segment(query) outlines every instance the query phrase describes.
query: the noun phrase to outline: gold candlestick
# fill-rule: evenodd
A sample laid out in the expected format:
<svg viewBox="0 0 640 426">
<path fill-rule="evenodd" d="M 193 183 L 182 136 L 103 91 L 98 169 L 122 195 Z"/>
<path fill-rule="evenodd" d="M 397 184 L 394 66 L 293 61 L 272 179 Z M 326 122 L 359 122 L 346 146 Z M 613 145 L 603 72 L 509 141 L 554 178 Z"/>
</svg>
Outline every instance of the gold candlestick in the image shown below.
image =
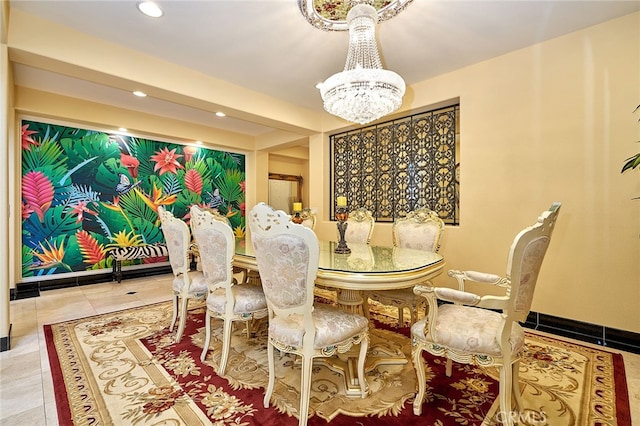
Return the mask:
<svg viewBox="0 0 640 426">
<path fill-rule="evenodd" d="M 300 211 L 301 213 L 302 207 L 302 203 L 298 202 L 294 202 L 293 205 L 294 215 L 291 219 L 291 221 L 297 224 L 302 224 L 304 220 L 301 216 Z"/>
<path fill-rule="evenodd" d="M 345 234 L 348 224 L 347 222 L 348 216 L 347 208 L 339 206 L 336 211 L 337 226 L 339 235 L 339 239 L 338 244 L 334 251 L 335 253 L 340 254 L 346 254 L 351 253 L 351 249 L 347 245 L 345 238 Z"/>
</svg>

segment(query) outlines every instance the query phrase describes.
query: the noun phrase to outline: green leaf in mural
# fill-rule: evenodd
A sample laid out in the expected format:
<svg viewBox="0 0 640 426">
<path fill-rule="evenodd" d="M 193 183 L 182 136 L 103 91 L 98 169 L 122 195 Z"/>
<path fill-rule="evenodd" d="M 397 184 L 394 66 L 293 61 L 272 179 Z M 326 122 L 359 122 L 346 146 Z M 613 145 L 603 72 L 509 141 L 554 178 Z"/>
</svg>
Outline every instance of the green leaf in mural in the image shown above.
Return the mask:
<svg viewBox="0 0 640 426">
<path fill-rule="evenodd" d="M 162 183 L 163 193 L 169 195 L 177 194 L 183 191 L 183 184 L 180 182 L 184 179 L 179 179 L 176 174 L 168 173 L 164 173 L 160 178 Z M 184 171 L 181 170 L 181 175 L 184 176 Z"/>
<path fill-rule="evenodd" d="M 67 161 L 61 148 L 56 142 L 50 139 L 46 139 L 36 146 L 32 146 L 30 151 L 22 150 L 22 171 L 23 175 L 31 171 L 45 171 L 46 168 L 51 173 L 55 172 L 57 175 L 48 175 L 50 179 L 57 182 L 67 171 Z"/>
<path fill-rule="evenodd" d="M 82 168 L 82 176 L 88 176 L 95 177 L 99 166 L 109 159 L 120 159 L 120 152 L 118 144 L 110 139 L 108 134 L 99 132 L 92 132 L 85 135 L 80 139 L 68 138 L 61 139 L 60 143 L 68 159 L 68 165 L 69 169 L 73 169 L 77 166 L 85 163 Z M 95 161 L 84 163 L 87 159 L 95 157 Z"/>
<path fill-rule="evenodd" d="M 178 195 L 176 202 L 172 206 L 174 215 L 177 217 L 182 218 L 188 214 L 191 207 L 193 204 L 200 205 L 202 202 L 202 198 L 197 194 L 191 191 L 185 190 Z"/>
<path fill-rule="evenodd" d="M 102 229 L 102 233 L 106 238 L 113 237 L 114 234 L 123 230 L 127 232 L 127 233 L 134 230 L 133 225 L 125 211 L 120 205 L 116 205 L 110 202 L 101 202 L 97 207 L 98 214 L 96 217 L 96 221 Z"/>
<path fill-rule="evenodd" d="M 121 180 L 121 175 L 128 173 L 127 169 L 121 166 L 119 159 L 109 158 L 99 165 L 95 171 L 94 176 L 87 176 L 87 179 L 94 182 L 93 187 L 94 190 L 103 194 L 103 198 L 108 194 L 116 194 L 116 189 Z"/>
<path fill-rule="evenodd" d="M 23 223 L 23 227 L 30 235 L 32 239 L 27 243 L 33 248 L 40 244 L 41 242 L 63 236 L 73 234 L 81 228 L 81 223 L 76 223 L 76 219 L 73 215 L 65 213 L 66 206 L 60 205 L 51 208 L 46 211 L 44 215 L 44 219 L 41 223 L 35 214 L 31 214 L 27 220 Z"/>
<path fill-rule="evenodd" d="M 244 181 L 244 173 L 233 169 L 227 171 L 222 177 L 215 180 L 214 185 L 219 189 L 221 197 L 229 203 L 238 203 L 244 196 L 240 183 L 240 182 Z"/>
<path fill-rule="evenodd" d="M 146 139 L 135 138 L 131 138 L 131 142 L 129 143 L 128 148 L 131 154 L 141 161 L 137 173 L 145 175 L 154 175 L 154 163 L 150 160 L 151 156 L 155 155 L 156 151 L 160 149 L 160 144 Z M 163 147 L 168 145 L 166 144 L 162 144 Z"/>
<path fill-rule="evenodd" d="M 164 242 L 164 237 L 160 228 L 156 224 L 156 220 L 152 221 L 146 220 L 142 218 L 135 218 L 133 221 L 134 225 L 138 231 L 138 233 L 143 237 L 145 244 L 151 244 L 160 242 Z"/>
<path fill-rule="evenodd" d="M 213 156 L 214 160 L 220 164 L 221 168 L 225 170 L 238 169 L 240 168 L 240 161 L 239 155 L 221 151 L 215 151 Z"/>
<path fill-rule="evenodd" d="M 21 265 L 22 273 L 22 277 L 30 277 L 34 275 L 33 270 L 29 268 L 33 265 L 34 258 L 33 254 L 32 249 L 27 246 L 23 244 L 22 247 L 22 260 Z"/>
<path fill-rule="evenodd" d="M 219 162 L 212 158 L 207 158 L 206 161 L 206 168 L 209 170 L 211 178 L 209 178 L 213 181 L 217 180 L 219 178 L 223 175 L 224 175 L 225 171 Z"/>
<path fill-rule="evenodd" d="M 134 190 L 125 194 L 120 197 L 120 205 L 122 208 L 129 221 L 135 225 L 135 220 L 138 219 L 154 223 L 158 218 L 156 212 L 150 208 L 148 204 L 144 200 L 138 190 Z"/>
</svg>

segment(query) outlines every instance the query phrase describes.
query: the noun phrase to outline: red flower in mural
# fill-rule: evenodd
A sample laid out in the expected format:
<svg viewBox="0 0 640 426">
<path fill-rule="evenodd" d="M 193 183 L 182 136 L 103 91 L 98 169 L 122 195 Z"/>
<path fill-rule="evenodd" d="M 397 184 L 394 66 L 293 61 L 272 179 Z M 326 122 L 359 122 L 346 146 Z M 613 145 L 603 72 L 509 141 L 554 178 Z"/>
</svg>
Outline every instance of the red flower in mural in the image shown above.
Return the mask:
<svg viewBox="0 0 640 426">
<path fill-rule="evenodd" d="M 98 241 L 86 231 L 83 230 L 76 233 L 76 239 L 80 248 L 80 250 L 83 256 L 83 261 L 91 265 L 97 264 L 104 259 L 106 255 L 106 251 L 102 245 L 98 243 Z"/>
<path fill-rule="evenodd" d="M 27 220 L 30 215 L 30 214 L 34 212 L 33 208 L 29 205 L 22 202 L 21 215 L 23 220 Z"/>
<path fill-rule="evenodd" d="M 54 189 L 53 185 L 47 176 L 43 173 L 39 171 L 31 171 L 22 177 L 22 197 L 31 211 L 35 212 L 40 220 L 43 221 L 45 212 L 49 209 L 54 197 Z"/>
<path fill-rule="evenodd" d="M 243 193 L 247 192 L 246 191 L 246 183 L 247 182 L 243 181 L 239 183 L 239 187 L 240 186 Z"/>
<path fill-rule="evenodd" d="M 161 175 L 167 172 L 176 173 L 177 169 L 184 168 L 177 160 L 184 155 L 180 154 L 175 154 L 176 149 L 169 151 L 167 147 L 162 149 L 163 150 L 157 151 L 155 155 L 151 156 L 151 160 L 156 162 L 156 164 L 153 171 L 160 170 L 159 175 Z"/>
<path fill-rule="evenodd" d="M 191 146 L 185 146 L 183 149 L 184 154 L 185 162 L 191 161 L 192 157 L 197 153 L 198 149 L 197 147 Z"/>
<path fill-rule="evenodd" d="M 83 214 L 84 212 L 97 216 L 98 214 L 97 212 L 92 210 L 87 207 L 87 203 L 83 201 L 79 201 L 72 209 L 72 213 L 77 215 L 76 223 L 80 223 L 83 219 Z"/>
<path fill-rule="evenodd" d="M 241 212 L 241 216 L 242 214 L 244 217 L 246 208 L 246 204 L 247 203 L 243 202 L 241 204 L 240 202 L 239 208 Z"/>
<path fill-rule="evenodd" d="M 138 167 L 140 163 L 138 159 L 132 156 L 127 154 L 121 153 L 121 164 L 127 168 L 130 174 L 133 178 L 137 178 L 138 172 Z"/>
<path fill-rule="evenodd" d="M 201 194 L 203 186 L 203 180 L 199 172 L 194 169 L 189 169 L 185 174 L 184 180 L 186 188 L 191 191 L 199 195 Z"/>
<path fill-rule="evenodd" d="M 27 125 L 23 125 L 21 129 L 21 139 L 22 149 L 29 151 L 31 150 L 31 145 L 39 146 L 39 142 L 35 141 L 31 136 L 32 134 L 36 134 L 38 132 L 36 131 L 28 130 L 28 123 Z"/>
</svg>

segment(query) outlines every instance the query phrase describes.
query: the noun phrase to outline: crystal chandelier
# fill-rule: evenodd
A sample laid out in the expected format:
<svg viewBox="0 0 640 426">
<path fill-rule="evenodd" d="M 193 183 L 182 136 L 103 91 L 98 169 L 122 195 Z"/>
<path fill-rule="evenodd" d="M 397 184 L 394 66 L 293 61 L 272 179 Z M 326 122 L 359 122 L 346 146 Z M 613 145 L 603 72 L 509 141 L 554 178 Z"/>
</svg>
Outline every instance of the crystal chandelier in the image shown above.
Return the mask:
<svg viewBox="0 0 640 426">
<path fill-rule="evenodd" d="M 326 111 L 343 119 L 363 125 L 378 119 L 395 111 L 401 106 L 406 87 L 404 81 L 397 73 L 383 69 L 380 58 L 375 38 L 375 28 L 378 21 L 378 13 L 375 8 L 366 2 L 354 2 L 355 4 L 349 11 L 346 19 L 349 31 L 349 48 L 344 70 L 333 75 L 318 85 L 324 105 Z"/>
</svg>

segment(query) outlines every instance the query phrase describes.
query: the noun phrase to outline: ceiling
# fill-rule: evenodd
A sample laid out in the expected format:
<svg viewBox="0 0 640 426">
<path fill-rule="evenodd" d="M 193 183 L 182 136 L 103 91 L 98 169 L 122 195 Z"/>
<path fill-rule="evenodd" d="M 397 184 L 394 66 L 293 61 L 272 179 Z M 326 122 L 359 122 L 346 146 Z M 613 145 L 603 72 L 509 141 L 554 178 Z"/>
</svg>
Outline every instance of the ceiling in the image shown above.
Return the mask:
<svg viewBox="0 0 640 426">
<path fill-rule="evenodd" d="M 322 111 L 322 104 L 316 84 L 342 69 L 346 58 L 348 33 L 344 31 L 322 31 L 311 26 L 301 14 L 296 0 L 157 0 L 165 15 L 156 19 L 142 15 L 137 9 L 135 0 L 108 0 L 57 1 L 11 0 L 9 6 L 113 43 L 122 45 L 311 110 Z M 521 48 L 640 10 L 640 1 L 555 0 L 541 1 L 494 1 L 414 0 L 396 17 L 378 24 L 377 32 L 384 67 L 400 74 L 408 85 Z M 131 94 L 100 81 L 86 81 L 21 64 L 14 64 L 14 78 L 17 85 L 132 109 Z M 146 112 L 212 126 L 211 113 L 160 99 L 148 99 L 134 108 Z M 254 136 L 269 131 L 270 127 L 231 117 L 215 121 L 215 127 Z"/>
</svg>

